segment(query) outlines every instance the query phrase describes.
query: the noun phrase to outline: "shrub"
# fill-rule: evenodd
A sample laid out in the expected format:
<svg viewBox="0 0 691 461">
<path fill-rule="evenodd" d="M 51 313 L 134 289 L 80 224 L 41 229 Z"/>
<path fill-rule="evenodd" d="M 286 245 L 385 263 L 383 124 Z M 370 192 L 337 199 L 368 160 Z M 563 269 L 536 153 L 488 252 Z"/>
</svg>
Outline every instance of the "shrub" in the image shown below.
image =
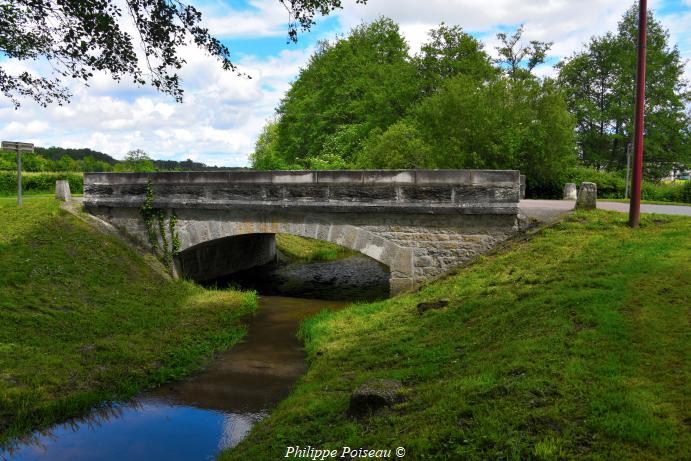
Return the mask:
<svg viewBox="0 0 691 461">
<path fill-rule="evenodd" d="M 83 174 L 80 172 L 24 172 L 22 175 L 22 186 L 23 192 L 30 193 L 53 193 L 55 189 L 55 181 L 65 179 L 69 181 L 71 193 L 83 193 Z M 0 195 L 11 195 L 16 194 L 17 186 L 17 173 L 13 171 L 0 171 Z"/>
<path fill-rule="evenodd" d="M 591 167 L 579 166 L 566 169 L 555 181 L 537 184 L 528 177 L 526 195 L 530 198 L 550 198 L 557 199 L 562 198 L 564 183 L 574 183 L 578 186 L 583 182 L 592 182 L 597 184 L 598 198 L 624 198 L 626 187 L 626 178 L 622 173 L 601 171 Z M 642 185 L 641 196 L 642 200 L 677 202 L 691 203 L 691 182 L 679 183 L 656 183 L 644 181 Z"/>
</svg>

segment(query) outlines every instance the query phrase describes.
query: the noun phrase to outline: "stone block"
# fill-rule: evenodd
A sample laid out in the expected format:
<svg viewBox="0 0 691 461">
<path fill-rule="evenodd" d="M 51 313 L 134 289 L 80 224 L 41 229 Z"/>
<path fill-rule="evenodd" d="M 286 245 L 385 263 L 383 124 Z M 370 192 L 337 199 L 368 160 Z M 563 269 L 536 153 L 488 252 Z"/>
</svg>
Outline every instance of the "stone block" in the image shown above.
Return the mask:
<svg viewBox="0 0 691 461">
<path fill-rule="evenodd" d="M 416 267 L 429 267 L 434 265 L 434 260 L 432 257 L 428 256 L 421 256 L 416 258 L 415 263 Z"/>
<path fill-rule="evenodd" d="M 526 188 L 527 184 L 527 179 L 526 175 L 520 175 L 520 199 L 525 199 Z"/>
<path fill-rule="evenodd" d="M 595 183 L 587 182 L 582 183 L 579 191 L 577 200 L 576 205 L 576 209 L 588 210 L 592 210 L 596 208 L 597 188 Z"/>
<path fill-rule="evenodd" d="M 389 280 L 390 292 L 392 296 L 394 295 L 411 291 L 415 288 L 415 284 L 413 278 L 393 278 Z"/>
<path fill-rule="evenodd" d="M 566 183 L 564 187 L 564 192 L 563 199 L 566 200 L 576 200 L 577 198 L 577 189 L 576 184 L 572 183 Z"/>
<path fill-rule="evenodd" d="M 472 184 L 477 185 L 492 185 L 496 186 L 505 185 L 520 185 L 520 173 L 516 170 L 470 170 Z"/>
<path fill-rule="evenodd" d="M 416 184 L 470 184 L 471 180 L 471 175 L 470 170 L 416 170 L 415 172 Z"/>
<path fill-rule="evenodd" d="M 272 172 L 266 171 L 230 171 L 225 173 L 226 177 L 225 181 L 229 183 L 271 183 L 273 178 Z M 202 175 L 199 180 L 205 180 Z M 198 176 L 195 173 L 194 176 Z"/>
<path fill-rule="evenodd" d="M 272 182 L 276 184 L 316 183 L 316 173 L 311 171 L 277 171 L 272 173 Z"/>
<path fill-rule="evenodd" d="M 348 412 L 352 416 L 359 417 L 369 415 L 384 407 L 390 407 L 401 399 L 400 393 L 403 387 L 400 381 L 385 379 L 375 379 L 367 382 L 358 387 L 351 395 Z"/>
<path fill-rule="evenodd" d="M 57 180 L 55 190 L 55 198 L 62 201 L 69 202 L 71 201 L 71 195 L 70 188 L 68 180 Z"/>
<path fill-rule="evenodd" d="M 318 183 L 363 183 L 364 177 L 364 171 L 348 171 L 334 170 L 320 171 L 316 172 Z"/>
<path fill-rule="evenodd" d="M 369 171 L 365 171 L 363 180 L 365 184 L 397 184 L 406 183 L 410 184 L 415 183 L 415 172 L 410 170 L 373 170 Z"/>
</svg>

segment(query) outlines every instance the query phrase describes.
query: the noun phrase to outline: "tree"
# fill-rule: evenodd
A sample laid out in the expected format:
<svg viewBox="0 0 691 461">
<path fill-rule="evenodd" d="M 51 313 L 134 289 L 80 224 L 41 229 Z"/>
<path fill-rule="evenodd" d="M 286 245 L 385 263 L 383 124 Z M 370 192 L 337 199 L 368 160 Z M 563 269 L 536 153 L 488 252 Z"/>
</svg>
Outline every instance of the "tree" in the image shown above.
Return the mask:
<svg viewBox="0 0 691 461">
<path fill-rule="evenodd" d="M 59 161 L 54 162 L 54 167 L 56 171 L 80 171 L 79 162 L 66 155 L 65 155 L 58 160 Z"/>
<path fill-rule="evenodd" d="M 401 169 L 434 168 L 431 154 L 432 150 L 422 138 L 417 128 L 408 120 L 402 120 L 390 126 L 384 133 L 379 129 L 373 130 L 363 149 L 358 156 L 356 166 L 360 168 L 389 169 Z"/>
<path fill-rule="evenodd" d="M 592 38 L 585 48 L 559 64 L 559 82 L 565 91 L 569 108 L 576 118 L 579 153 L 584 163 L 600 168 L 618 171 L 626 167 L 626 146 L 632 141 L 636 71 L 638 6 L 634 5 L 626 11 L 615 32 Z M 676 46 L 670 47 L 668 33 L 649 11 L 648 20 L 645 139 L 644 146 L 644 174 L 648 179 L 659 180 L 674 169 L 682 169 L 691 163 L 691 121 L 686 106 L 691 100 L 687 82 L 683 79 L 684 65 Z"/>
<path fill-rule="evenodd" d="M 21 97 L 28 96 L 44 106 L 53 103 L 61 104 L 69 101 L 71 95 L 65 85 L 66 79 L 79 79 L 86 83 L 99 71 L 107 71 L 117 82 L 126 76 L 141 85 L 148 84 L 181 102 L 183 95 L 178 72 L 185 62 L 179 53 L 181 47 L 191 42 L 219 60 L 224 70 L 238 71 L 231 61 L 229 49 L 210 34 L 202 24 L 202 15 L 196 8 L 179 0 L 124 0 L 124 9 L 109 0 L 3 0 L 0 4 L 0 55 L 21 60 L 46 60 L 54 71 L 51 76 L 36 76 L 26 71 L 12 75 L 0 66 L 0 90 L 18 109 Z M 287 9 L 290 17 L 288 33 L 290 39 L 296 41 L 298 29 L 307 30 L 314 24 L 316 14 L 327 14 L 341 6 L 341 0 L 277 0 Z M 123 15 L 127 15 L 135 30 L 136 40 L 124 29 Z M 137 45 L 142 49 L 144 65 L 142 65 L 136 51 Z M 367 0 L 356 0 L 361 4 Z"/>
<path fill-rule="evenodd" d="M 81 160 L 81 171 L 88 172 L 103 172 L 112 171 L 113 169 L 112 165 L 104 161 L 100 161 L 89 155 L 85 157 Z"/>
<path fill-rule="evenodd" d="M 286 169 L 287 165 L 279 155 L 277 149 L 277 131 L 278 127 L 276 121 L 269 121 L 264 127 L 255 144 L 255 150 L 250 156 L 250 160 L 253 168 L 263 170 L 273 170 Z"/>
<path fill-rule="evenodd" d="M 424 92 L 428 94 L 438 89 L 444 80 L 459 74 L 471 75 L 481 80 L 491 78 L 498 71 L 492 64 L 491 58 L 483 49 L 483 44 L 469 34 L 465 33 L 459 25 L 448 26 L 443 23 L 438 28 L 429 31 L 429 40 L 421 47 L 421 51 L 417 58 L 418 66 L 424 82 Z"/>
<path fill-rule="evenodd" d="M 125 158 L 122 162 L 115 165 L 115 171 L 122 172 L 152 172 L 156 171 L 153 161 L 150 156 L 140 149 L 136 149 L 128 152 L 125 156 Z"/>
<path fill-rule="evenodd" d="M 500 56 L 496 63 L 506 67 L 507 74 L 512 78 L 524 78 L 531 75 L 532 70 L 538 65 L 545 61 L 546 54 L 554 43 L 550 42 L 543 42 L 535 40 L 530 41 L 528 46 L 524 46 L 521 40 L 525 25 L 521 24 L 514 34 L 510 37 L 505 33 L 498 33 L 497 36 L 502 45 L 496 48 Z"/>
<path fill-rule="evenodd" d="M 364 167 L 418 167 L 448 169 L 461 168 L 498 169 L 518 169 L 529 177 L 532 187 L 552 183 L 565 168 L 575 161 L 573 120 L 567 110 L 562 93 L 553 80 L 521 79 L 516 80 L 499 76 L 487 82 L 479 82 L 471 76 L 459 75 L 448 80 L 440 91 L 422 100 L 404 121 L 391 126 L 388 130 L 367 144 L 360 158 L 364 159 Z"/>
<path fill-rule="evenodd" d="M 330 151 L 327 162 L 339 162 L 334 153 L 347 165 L 351 163 L 354 152 L 370 131 L 377 127 L 384 129 L 402 117 L 420 93 L 416 67 L 408 54 L 408 46 L 400 34 L 398 26 L 390 19 L 382 18 L 372 23 L 361 25 L 353 29 L 348 37 L 339 39 L 333 43 L 322 42 L 306 67 L 302 70 L 278 108 L 278 136 L 277 149 L 286 164 L 309 167 L 311 159 L 317 159 L 328 142 Z"/>
</svg>

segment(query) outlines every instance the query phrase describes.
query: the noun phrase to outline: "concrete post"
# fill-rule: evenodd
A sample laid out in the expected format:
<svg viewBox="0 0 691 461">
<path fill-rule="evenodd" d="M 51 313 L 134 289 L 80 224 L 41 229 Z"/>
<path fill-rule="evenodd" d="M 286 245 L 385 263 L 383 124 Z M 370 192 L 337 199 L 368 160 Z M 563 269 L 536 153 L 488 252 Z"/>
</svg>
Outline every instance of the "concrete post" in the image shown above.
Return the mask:
<svg viewBox="0 0 691 461">
<path fill-rule="evenodd" d="M 527 180 L 526 174 L 525 176 L 521 174 L 520 177 L 520 200 L 525 199 Z"/>
<path fill-rule="evenodd" d="M 70 188 L 68 180 L 57 180 L 55 190 L 55 198 L 62 201 L 69 202 L 71 201 L 71 195 Z"/>
<path fill-rule="evenodd" d="M 566 200 L 576 200 L 577 198 L 577 189 L 576 184 L 572 183 L 566 183 L 564 187 L 564 194 L 563 199 Z"/>
<path fill-rule="evenodd" d="M 595 183 L 587 182 L 582 183 L 579 191 L 577 200 L 575 209 L 592 210 L 596 208 L 597 188 Z"/>
</svg>

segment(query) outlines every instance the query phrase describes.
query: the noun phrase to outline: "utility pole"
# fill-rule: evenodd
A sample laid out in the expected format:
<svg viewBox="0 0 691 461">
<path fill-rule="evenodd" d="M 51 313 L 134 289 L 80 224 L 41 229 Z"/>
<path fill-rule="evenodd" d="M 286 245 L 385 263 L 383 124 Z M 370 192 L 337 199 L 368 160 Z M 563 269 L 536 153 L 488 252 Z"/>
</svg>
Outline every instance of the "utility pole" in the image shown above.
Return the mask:
<svg viewBox="0 0 691 461">
<path fill-rule="evenodd" d="M 0 145 L 2 149 L 13 150 L 16 152 L 17 169 L 17 180 L 18 208 L 21 208 L 22 204 L 22 175 L 21 156 L 21 152 L 34 152 L 34 145 L 31 143 L 26 143 L 10 141 L 2 141 Z"/>
<path fill-rule="evenodd" d="M 629 217 L 629 225 L 634 228 L 639 227 L 640 219 L 640 207 L 642 175 L 644 112 L 646 69 L 647 20 L 647 0 L 640 0 L 639 9 L 638 44 L 638 54 L 636 88 L 635 120 L 634 137 L 634 162 Z"/>
</svg>

